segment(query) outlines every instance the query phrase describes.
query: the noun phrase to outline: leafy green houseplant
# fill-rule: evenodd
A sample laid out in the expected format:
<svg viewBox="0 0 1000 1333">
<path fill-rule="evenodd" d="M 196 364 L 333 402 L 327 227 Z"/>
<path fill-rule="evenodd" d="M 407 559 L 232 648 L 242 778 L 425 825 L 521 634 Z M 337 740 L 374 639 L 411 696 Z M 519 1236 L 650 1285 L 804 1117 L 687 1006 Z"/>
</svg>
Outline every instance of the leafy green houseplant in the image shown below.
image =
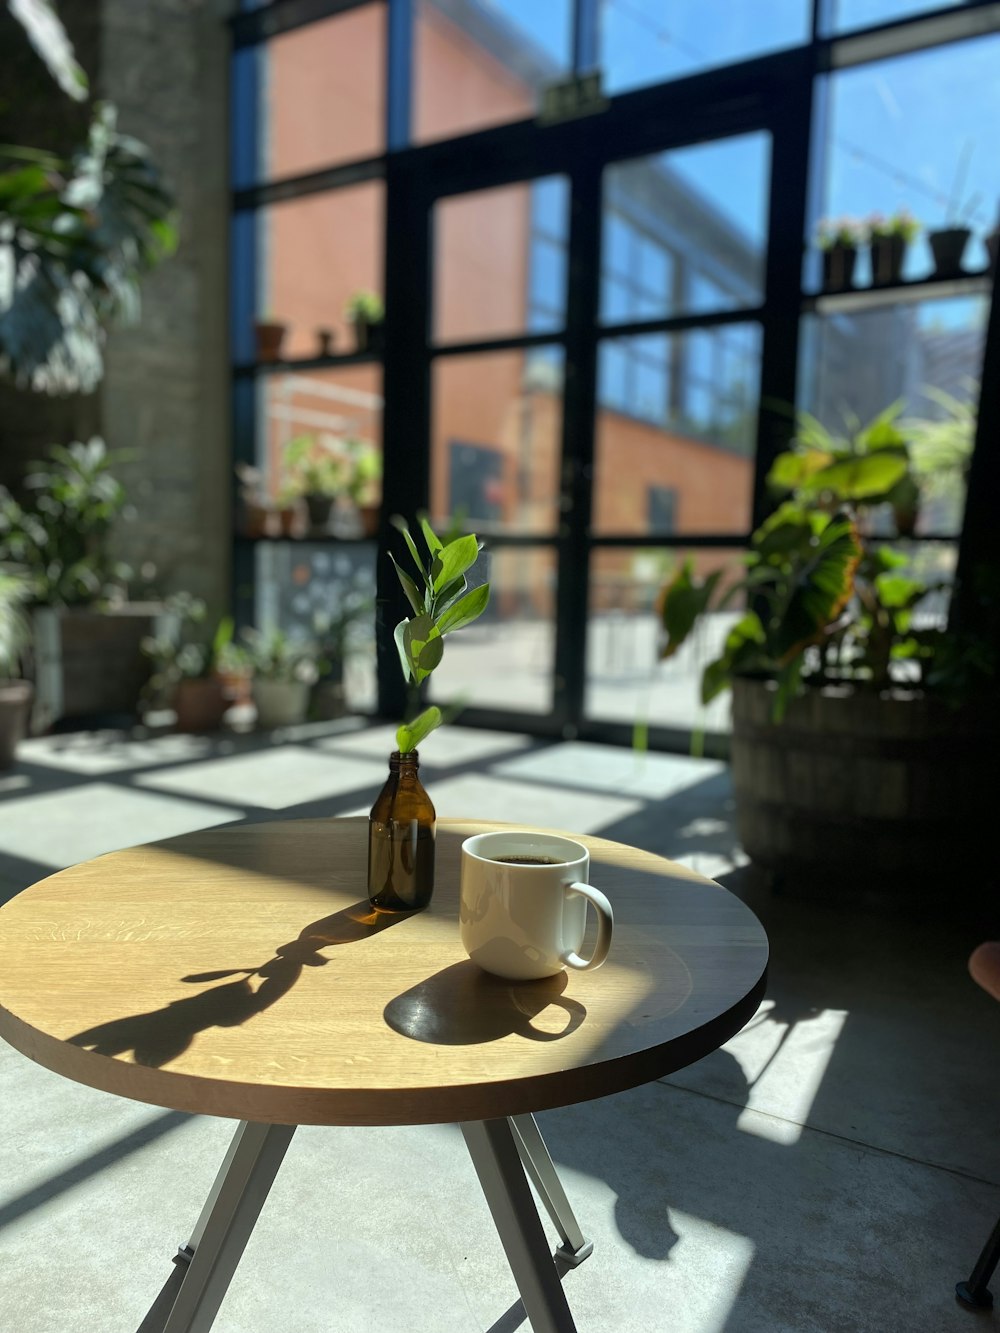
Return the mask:
<svg viewBox="0 0 1000 1333">
<path fill-rule="evenodd" d="M 888 216 L 873 214 L 868 220 L 867 226 L 870 239 L 872 275 L 873 285 L 884 285 L 900 282 L 907 247 L 920 235 L 921 225 L 907 210 L 901 209 Z"/>
<path fill-rule="evenodd" d="M 300 495 L 306 504 L 310 530 L 323 533 L 328 527 L 334 500 L 345 491 L 347 476 L 347 465 L 327 438 L 304 433 L 292 439 L 284 447 L 283 459 L 288 495 Z"/>
<path fill-rule="evenodd" d="M 252 693 L 257 712 L 258 726 L 265 729 L 294 725 L 304 721 L 307 714 L 311 689 L 317 678 L 317 648 L 312 642 L 294 639 L 281 629 L 273 628 L 267 631 L 248 629 L 243 632 L 249 649 L 253 674 Z"/>
<path fill-rule="evenodd" d="M 99 437 L 52 448 L 44 459 L 29 465 L 24 482 L 24 502 L 0 488 L 0 561 L 20 568 L 28 578 L 38 672 L 38 711 L 43 725 L 59 717 L 134 714 L 149 666 L 140 649 L 141 640 L 153 632 L 153 620 L 162 608 L 157 604 L 129 602 L 128 592 L 133 571 L 115 558 L 112 543 L 116 527 L 131 516 L 125 490 L 113 471 L 114 458 Z"/>
<path fill-rule="evenodd" d="M 30 626 L 23 607 L 31 591 L 24 575 L 0 569 L 0 769 L 9 767 L 14 760 L 17 743 L 25 735 L 33 691 L 29 682 L 21 678 L 22 658 L 30 643 Z"/>
<path fill-rule="evenodd" d="M 816 243 L 822 257 L 822 290 L 829 292 L 846 290 L 852 287 L 858 248 L 867 242 L 868 234 L 865 224 L 849 218 L 821 219 L 816 226 Z"/>
<path fill-rule="evenodd" d="M 381 345 L 384 317 L 384 307 L 381 297 L 376 293 L 366 290 L 359 290 L 352 294 L 345 307 L 345 320 L 354 327 L 356 349 L 360 352 L 378 349 Z"/>
<path fill-rule="evenodd" d="M 148 707 L 169 706 L 175 710 L 177 730 L 189 733 L 211 732 L 219 729 L 231 700 L 224 675 L 236 669 L 238 648 L 233 642 L 233 620 L 229 617 L 222 618 L 212 634 L 207 633 L 206 607 L 200 600 L 181 595 L 173 599 L 159 632 L 144 639 L 142 649 L 154 667 L 145 692 Z"/>
<path fill-rule="evenodd" d="M 922 480 L 896 405 L 846 438 L 833 436 L 812 418 L 803 416 L 794 448 L 776 459 L 768 480 L 784 499 L 752 536 L 744 577 L 725 585 L 719 572 L 697 577 L 689 560 L 664 588 L 661 599 L 664 657 L 676 654 L 705 616 L 736 607 L 718 656 L 703 668 L 702 700 L 733 689 L 732 759 L 740 837 L 751 858 L 785 879 L 839 878 L 847 888 L 940 871 L 944 854 L 956 850 L 944 831 L 982 803 L 983 772 L 999 736 L 989 690 L 996 664 L 987 644 L 944 627 L 935 607 L 945 593 L 943 581 L 915 578 L 906 552 L 877 533 L 881 514 Z M 938 753 L 947 735 L 951 746 L 967 745 L 967 762 L 957 768 Z"/>
</svg>

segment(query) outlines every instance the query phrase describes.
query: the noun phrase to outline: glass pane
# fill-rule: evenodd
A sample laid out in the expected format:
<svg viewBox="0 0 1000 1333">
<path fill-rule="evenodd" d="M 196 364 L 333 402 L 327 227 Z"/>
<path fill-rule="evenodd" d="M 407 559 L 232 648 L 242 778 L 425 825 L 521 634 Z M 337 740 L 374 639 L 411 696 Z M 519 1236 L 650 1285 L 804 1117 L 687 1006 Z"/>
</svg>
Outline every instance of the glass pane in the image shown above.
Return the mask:
<svg viewBox="0 0 1000 1333">
<path fill-rule="evenodd" d="M 309 533 L 357 537 L 363 533 L 381 499 L 381 367 L 360 365 L 321 371 L 263 376 L 258 385 L 258 478 L 243 477 L 243 528 L 253 534 L 263 523 L 265 534 L 304 537 Z M 332 495 L 335 504 L 324 518 L 320 507 L 305 502 L 305 492 L 316 487 L 315 476 L 321 477 L 322 493 Z M 252 506 L 267 505 L 276 511 L 261 517 Z"/>
<path fill-rule="evenodd" d="M 706 708 L 700 704 L 700 684 L 703 667 L 717 656 L 729 628 L 740 615 L 742 602 L 734 600 L 725 612 L 714 613 L 705 619 L 679 653 L 664 663 L 659 661 L 659 623 L 655 606 L 662 586 L 688 557 L 692 559 L 696 572 L 703 575 L 722 567 L 726 580 L 737 581 L 743 572 L 741 551 L 721 549 L 604 549 L 592 553 L 587 646 L 587 678 L 585 709 L 588 718 L 687 729 L 698 727 L 720 731 L 729 729 L 729 698 L 722 697 Z"/>
<path fill-rule="evenodd" d="M 434 336 L 438 342 L 521 334 L 527 329 L 553 331 L 564 323 L 566 291 L 565 260 L 568 217 L 568 188 L 564 177 L 537 181 L 451 197 L 436 204 L 434 218 L 435 255 Z M 539 192 L 545 203 L 541 211 L 532 203 Z M 540 211 L 545 215 L 541 232 L 535 229 Z"/>
<path fill-rule="evenodd" d="M 378 181 L 359 186 L 301 198 L 262 209 L 258 216 L 259 273 L 258 316 L 288 324 L 281 355 L 286 358 L 319 355 L 319 329 L 333 333 L 333 352 L 354 350 L 353 332 L 345 316 L 345 305 L 353 293 L 363 290 L 382 292 L 384 186 Z"/>
<path fill-rule="evenodd" d="M 270 179 L 310 172 L 335 163 L 373 156 L 384 151 L 385 101 L 385 4 L 372 4 L 281 34 L 260 48 L 266 53 L 262 73 L 265 154 L 264 175 Z"/>
<path fill-rule="evenodd" d="M 469 0 L 423 0 L 416 6 L 415 51 L 414 141 L 420 142 L 444 138 L 535 115 L 540 101 L 540 89 L 568 74 L 571 62 L 572 0 L 491 0 L 488 5 Z"/>
<path fill-rule="evenodd" d="M 840 32 L 867 27 L 917 15 L 930 10 L 938 10 L 963 3 L 963 0 L 831 0 L 831 18 L 826 30 L 830 32 Z"/>
<path fill-rule="evenodd" d="M 813 5 L 809 0 L 674 0 L 605 0 L 601 7 L 600 58 L 606 90 L 613 93 L 725 65 L 807 41 Z"/>
<path fill-rule="evenodd" d="M 763 299 L 771 136 L 756 133 L 616 164 L 605 172 L 602 320 L 606 323 L 625 318 L 658 318 L 759 305 Z M 620 281 L 628 284 L 632 297 L 626 304 L 617 290 Z"/>
<path fill-rule="evenodd" d="M 830 76 L 825 85 L 828 94 L 827 137 L 813 157 L 822 166 L 820 215 L 827 218 L 861 219 L 906 210 L 923 225 L 923 232 L 906 249 L 902 277 L 917 278 L 930 274 L 934 265 L 926 233 L 949 226 L 969 227 L 973 233 L 962 264 L 969 271 L 985 268 L 988 259 L 981 235 L 994 224 L 1000 189 L 1000 163 L 993 144 L 993 127 L 1000 116 L 1000 34 L 858 67 Z M 854 285 L 866 285 L 871 278 L 867 245 L 859 253 Z M 808 285 L 819 287 L 819 261 L 813 252 Z"/>
<path fill-rule="evenodd" d="M 662 530 L 654 516 L 662 511 L 663 501 L 656 498 L 657 492 L 672 491 L 671 511 L 675 531 L 683 533 L 738 533 L 748 530 L 751 512 L 760 369 L 760 328 L 755 325 L 731 325 L 673 335 L 650 335 L 601 341 L 599 357 L 599 396 L 595 452 L 594 531 L 603 534 L 642 534 Z"/>
<path fill-rule="evenodd" d="M 489 579 L 492 597 L 487 611 L 478 621 L 447 640 L 444 659 L 429 679 L 431 700 L 460 701 L 465 705 L 544 714 L 552 709 L 555 635 L 556 552 L 543 548 L 501 549 L 483 552 L 469 579 L 472 587 Z"/>
<path fill-rule="evenodd" d="M 379 182 L 288 201 L 260 210 L 257 237 L 260 258 L 256 316 L 288 325 L 281 353 L 283 357 L 320 356 L 320 329 L 331 332 L 333 353 L 355 350 L 353 331 L 343 311 L 350 296 L 359 291 L 381 292 L 383 285 L 383 229 L 384 188 Z"/>
<path fill-rule="evenodd" d="M 988 309 L 986 298 L 968 298 L 915 304 L 895 304 L 855 314 L 804 319 L 800 405 L 819 419 L 831 431 L 843 435 L 851 418 L 865 424 L 896 401 L 902 404 L 901 421 L 922 474 L 923 503 L 917 521 L 917 533 L 956 534 L 961 530 L 965 491 L 964 468 L 973 446 Z M 894 530 L 888 513 L 883 518 Z"/>
<path fill-rule="evenodd" d="M 375 545 L 366 543 L 336 546 L 299 542 L 291 543 L 260 543 L 256 548 L 256 626 L 265 629 L 279 627 L 295 637 L 310 638 L 325 644 L 330 665 L 326 672 L 335 679 L 338 673 L 334 661 L 339 653 L 343 671 L 343 706 L 350 711 L 374 711 L 377 700 L 375 657 Z M 318 691 L 315 703 L 320 707 L 320 697 L 329 697 L 328 691 Z"/>
<path fill-rule="evenodd" d="M 451 521 L 461 521 L 479 532 L 552 533 L 557 525 L 559 467 L 562 421 L 562 349 L 548 348 L 541 352 L 521 351 L 437 359 L 433 365 L 431 507 L 434 521 L 446 528 Z"/>
</svg>

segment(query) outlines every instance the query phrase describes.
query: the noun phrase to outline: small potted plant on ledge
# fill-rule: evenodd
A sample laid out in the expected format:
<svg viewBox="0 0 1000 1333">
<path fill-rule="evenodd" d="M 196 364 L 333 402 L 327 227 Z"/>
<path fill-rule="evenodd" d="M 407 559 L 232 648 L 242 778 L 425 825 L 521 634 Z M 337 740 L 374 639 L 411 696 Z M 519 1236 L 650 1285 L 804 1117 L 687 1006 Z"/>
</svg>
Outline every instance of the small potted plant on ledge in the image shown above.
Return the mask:
<svg viewBox="0 0 1000 1333">
<path fill-rule="evenodd" d="M 970 223 L 976 213 L 982 196 L 978 192 L 970 197 L 962 207 L 960 203 L 971 158 L 971 144 L 967 141 L 961 158 L 956 168 L 955 180 L 946 205 L 944 227 L 928 232 L 928 240 L 934 260 L 936 278 L 948 278 L 958 276 L 963 272 L 963 262 L 965 251 L 972 234 Z"/>
<path fill-rule="evenodd" d="M 26 734 L 33 692 L 31 683 L 20 677 L 22 658 L 30 643 L 30 625 L 23 606 L 31 593 L 29 582 L 23 574 L 0 569 L 0 770 L 9 767 L 14 761 L 17 744 Z"/>
<path fill-rule="evenodd" d="M 381 504 L 382 455 L 370 441 L 349 437 L 344 443 L 348 464 L 347 494 L 357 509 L 363 536 L 370 537 L 377 535 Z"/>
<path fill-rule="evenodd" d="M 312 689 L 309 714 L 314 720 L 330 720 L 342 716 L 346 710 L 345 671 L 347 660 L 363 643 L 362 628 L 366 620 L 371 627 L 375 605 L 367 584 L 356 577 L 341 590 L 334 605 L 314 615 L 312 628 L 317 650 L 317 678 Z"/>
<path fill-rule="evenodd" d="M 663 656 L 675 654 L 703 618 L 735 606 L 719 656 L 704 668 L 701 697 L 707 702 L 731 686 L 733 694 L 732 764 L 739 835 L 745 851 L 786 889 L 857 898 L 882 898 L 904 891 L 914 899 L 939 895 L 944 884 L 974 888 L 971 829 L 991 822 L 992 779 L 1000 726 L 993 686 L 997 654 L 986 638 L 949 628 L 942 620 L 945 578 L 919 578 L 908 554 L 873 534 L 873 514 L 915 470 L 892 408 L 853 437 L 836 441 L 807 417 L 792 450 L 777 459 L 768 480 L 786 498 L 752 536 L 745 578 L 724 588 L 720 572 L 697 578 L 688 560 L 662 592 Z"/>
<path fill-rule="evenodd" d="M 249 628 L 244 633 L 249 648 L 253 671 L 252 696 L 257 712 L 257 723 L 261 729 L 270 729 L 299 724 L 306 719 L 311 689 L 317 677 L 316 648 L 311 642 L 295 640 L 282 630 L 275 628 L 267 632 Z"/>
<path fill-rule="evenodd" d="M 822 255 L 822 290 L 829 293 L 844 291 L 852 287 L 859 246 L 865 242 L 867 235 L 864 225 L 848 218 L 821 220 L 817 225 L 817 245 Z"/>
<path fill-rule="evenodd" d="M 901 209 L 888 217 L 876 213 L 869 219 L 868 228 L 870 243 L 872 282 L 876 287 L 900 283 L 907 248 L 920 232 L 920 224 L 907 210 Z"/>
<path fill-rule="evenodd" d="M 268 315 L 254 322 L 257 360 L 261 362 L 275 362 L 281 359 L 281 350 L 288 327 L 286 323 L 277 320 Z"/>
<path fill-rule="evenodd" d="M 353 326 L 357 352 L 376 351 L 381 348 L 384 317 L 384 309 L 381 297 L 371 291 L 361 290 L 354 293 L 348 301 L 345 312 L 346 321 Z"/>
<path fill-rule="evenodd" d="M 306 505 L 310 534 L 328 533 L 332 509 L 336 499 L 345 491 L 346 473 L 345 463 L 335 451 L 327 437 L 304 434 L 289 441 L 284 447 L 284 464 L 288 478 L 289 492 L 300 494 Z"/>
</svg>

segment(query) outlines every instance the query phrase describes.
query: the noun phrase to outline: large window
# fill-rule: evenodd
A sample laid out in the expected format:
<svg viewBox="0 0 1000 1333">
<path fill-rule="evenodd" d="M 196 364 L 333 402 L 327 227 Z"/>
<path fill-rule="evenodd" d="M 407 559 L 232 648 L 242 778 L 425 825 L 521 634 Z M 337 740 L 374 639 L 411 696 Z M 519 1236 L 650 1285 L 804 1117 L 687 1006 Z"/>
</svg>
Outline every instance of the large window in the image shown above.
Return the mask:
<svg viewBox="0 0 1000 1333">
<path fill-rule="evenodd" d="M 648 721 L 654 742 L 682 744 L 691 726 L 725 730 L 725 706 L 698 711 L 697 676 L 739 608 L 732 608 L 665 668 L 656 668 L 657 594 L 682 561 L 738 572 L 749 535 L 773 502 L 765 477 L 800 408 L 844 434 L 893 405 L 921 466 L 939 460 L 906 546 L 910 567 L 948 580 L 956 567 L 980 394 L 1000 379 L 984 362 L 1000 191 L 991 127 L 1000 119 L 1000 24 L 993 5 L 926 0 L 325 0 L 270 5 L 244 0 L 234 24 L 232 283 L 235 453 L 243 488 L 233 552 L 240 615 L 304 631 L 319 607 L 374 597 L 354 646 L 354 700 L 399 708 L 398 662 L 382 640 L 398 590 L 375 544 L 393 540 L 390 517 L 425 511 L 447 533 L 474 527 L 489 543 L 475 576 L 493 580 L 495 603 L 474 633 L 450 650 L 431 692 L 441 703 L 462 699 L 469 720 L 628 740 L 636 720 Z M 295 492 L 289 460 L 301 455 L 303 436 L 334 455 L 366 458 L 369 473 L 319 526 Z M 865 228 L 904 212 L 918 223 L 896 271 L 873 264 Z M 860 241 L 852 274 L 822 261 L 818 233 L 846 220 Z M 574 110 L 551 86 L 597 70 L 602 95 Z M 958 260 L 942 261 L 931 233 L 957 227 L 970 233 Z M 285 325 L 281 348 L 254 351 L 255 323 Z M 873 520 L 889 533 L 897 519 L 888 509 Z"/>
</svg>

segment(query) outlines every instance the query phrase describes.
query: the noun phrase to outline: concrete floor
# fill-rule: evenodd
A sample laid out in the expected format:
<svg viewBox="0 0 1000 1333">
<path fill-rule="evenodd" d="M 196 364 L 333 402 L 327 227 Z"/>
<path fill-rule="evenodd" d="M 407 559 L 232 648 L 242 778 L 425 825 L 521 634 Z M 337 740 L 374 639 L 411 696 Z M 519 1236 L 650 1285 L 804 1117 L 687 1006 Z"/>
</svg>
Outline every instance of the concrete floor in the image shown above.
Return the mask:
<svg viewBox="0 0 1000 1333">
<path fill-rule="evenodd" d="M 580 1333 L 943 1333 L 1000 1328 L 1000 1314 L 975 1316 L 955 1305 L 953 1283 L 967 1275 L 1000 1209 L 1000 1009 L 969 982 L 964 963 L 976 939 L 960 927 L 898 915 L 876 916 L 771 896 L 743 860 L 733 831 L 729 775 L 718 763 L 570 743 L 554 745 L 455 727 L 427 742 L 423 770 L 439 812 L 570 827 L 630 842 L 684 861 L 741 894 L 765 922 L 774 948 L 769 994 L 754 1021 L 722 1050 L 674 1076 L 622 1095 L 538 1117 L 595 1254 L 564 1281 Z M 297 1133 L 214 1328 L 220 1333 L 508 1333 L 528 1326 L 457 1128 L 384 1130 L 301 1129 Z M 166 1112 L 71 1084 L 0 1044 L 0 1333 L 156 1333 L 163 1321 L 156 1295 L 172 1281 L 171 1256 L 194 1222 L 233 1130 L 231 1122 Z M 389 731 L 348 720 L 262 738 L 59 736 L 28 742 L 17 768 L 0 778 L 0 901 L 56 867 L 120 846 L 223 822 L 367 811 L 384 773 Z"/>
</svg>

